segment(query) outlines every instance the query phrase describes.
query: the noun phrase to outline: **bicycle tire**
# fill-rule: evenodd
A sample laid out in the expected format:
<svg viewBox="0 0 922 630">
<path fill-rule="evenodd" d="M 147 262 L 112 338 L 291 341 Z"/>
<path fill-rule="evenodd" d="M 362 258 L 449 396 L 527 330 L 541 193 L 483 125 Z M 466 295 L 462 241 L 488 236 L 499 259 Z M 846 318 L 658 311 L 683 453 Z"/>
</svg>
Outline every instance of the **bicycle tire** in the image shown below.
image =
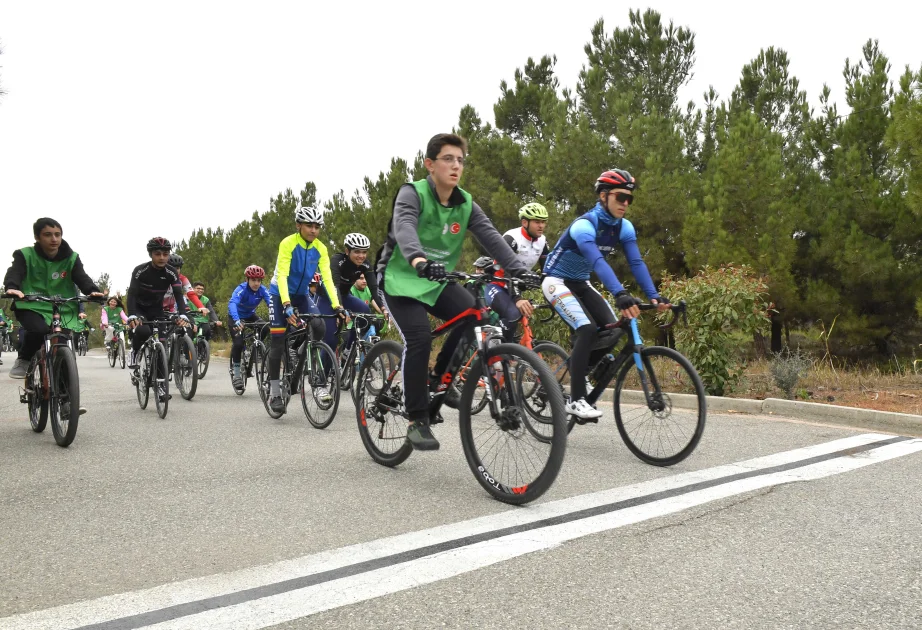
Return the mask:
<svg viewBox="0 0 922 630">
<path fill-rule="evenodd" d="M 526 383 L 525 378 L 529 372 L 525 370 L 519 370 L 516 375 L 516 383 L 523 401 L 523 407 L 531 420 L 526 419 L 526 426 L 538 440 L 544 441 L 548 439 L 547 432 L 548 419 L 544 412 L 548 407 L 546 393 L 537 383 Z M 568 397 L 569 369 L 569 354 L 558 344 L 548 341 L 541 341 L 533 346 L 532 350 L 549 366 L 557 381 L 564 399 Z M 572 423 L 568 422 L 568 434 L 572 429 Z"/>
<path fill-rule="evenodd" d="M 497 420 L 492 417 L 492 412 L 475 416 L 469 411 L 478 380 L 482 375 L 483 361 L 475 361 L 459 402 L 459 424 L 462 445 L 469 467 L 480 485 L 492 496 L 502 502 L 519 506 L 539 498 L 550 488 L 562 467 L 567 441 L 564 401 L 550 368 L 532 351 L 519 345 L 508 343 L 491 347 L 486 350 L 486 360 L 499 359 L 491 365 L 503 365 L 503 384 L 495 404 L 500 407 L 503 400 L 517 401 L 519 390 L 513 381 L 512 370 L 519 371 L 523 363 L 536 372 L 537 377 L 548 392 L 548 403 L 551 409 L 551 433 L 547 442 L 535 439 L 528 447 L 522 461 L 514 456 L 511 464 L 508 454 L 500 457 L 492 453 L 505 434 L 505 443 L 514 448 L 522 447 L 529 436 L 534 437 L 525 426 L 525 412 L 514 405 L 508 407 L 509 419 Z M 542 450 L 547 458 L 533 479 L 523 479 L 517 476 L 522 469 L 535 468 L 533 461 L 542 458 Z M 478 448 L 477 441 L 486 435 L 482 448 Z M 516 474 L 516 479 L 505 479 L 507 474 Z M 485 457 L 489 457 L 491 462 L 484 462 Z M 506 415 L 504 408 L 500 413 Z"/>
<path fill-rule="evenodd" d="M 165 419 L 168 409 L 170 397 L 169 390 L 169 374 L 166 350 L 163 345 L 159 341 L 154 344 L 154 355 L 151 366 L 151 375 L 152 389 L 154 390 L 155 404 L 158 415 L 161 419 Z"/>
<path fill-rule="evenodd" d="M 202 337 L 199 337 L 196 343 L 196 349 L 198 368 L 198 379 L 203 379 L 207 373 L 210 363 L 210 344 L 208 340 Z"/>
<path fill-rule="evenodd" d="M 341 363 L 337 356 L 337 364 L 339 369 L 340 377 L 337 382 L 340 389 L 344 390 L 348 390 L 352 389 L 355 375 L 356 377 L 355 360 L 355 355 L 357 352 L 357 346 L 360 342 L 356 340 L 347 355 Z"/>
<path fill-rule="evenodd" d="M 322 341 L 309 342 L 306 352 L 311 352 L 311 369 L 302 371 L 300 393 L 302 408 L 306 417 L 312 426 L 319 429 L 324 429 L 329 426 L 335 417 L 339 405 L 341 392 L 338 386 L 340 381 L 339 365 L 335 354 L 331 347 Z M 330 402 L 322 403 L 314 392 L 325 388 L 331 397 Z M 312 412 L 309 408 L 309 400 L 316 404 L 316 408 Z M 330 374 L 326 373 L 325 364 L 329 366 Z M 327 354 L 326 363 L 323 355 Z M 302 360 L 307 361 L 306 355 Z"/>
<path fill-rule="evenodd" d="M 248 363 L 249 369 L 243 372 L 244 388 L 249 377 L 248 374 L 252 371 L 257 383 L 257 389 L 261 399 L 265 402 L 267 390 L 263 388 L 263 381 L 262 374 L 260 370 L 262 357 L 268 354 L 264 344 L 257 339 L 254 342 L 247 362 L 241 362 L 241 369 Z"/>
<path fill-rule="evenodd" d="M 39 351 L 31 361 L 28 369 L 26 385 L 27 395 L 27 407 L 29 414 L 30 424 L 34 432 L 39 433 L 43 432 L 47 426 L 49 401 L 45 396 L 42 375 L 43 370 L 39 358 L 43 351 Z"/>
<path fill-rule="evenodd" d="M 139 368 L 137 369 L 136 390 L 137 397 L 141 410 L 146 409 L 148 403 L 152 378 L 151 372 L 153 368 L 152 358 L 148 346 L 142 346 L 137 361 Z"/>
<path fill-rule="evenodd" d="M 109 361 L 110 368 L 114 368 L 117 360 L 118 351 L 117 346 L 112 346 L 110 341 L 110 345 L 106 348 L 108 361 Z"/>
<path fill-rule="evenodd" d="M 49 415 L 51 423 L 52 432 L 57 445 L 67 448 L 75 439 L 79 422 L 80 390 L 76 358 L 70 348 L 62 346 L 57 349 L 53 358 L 52 365 L 51 394 L 49 408 Z"/>
<path fill-rule="evenodd" d="M 125 343 L 122 339 L 118 339 L 118 358 L 121 369 L 126 369 L 126 356 Z"/>
<path fill-rule="evenodd" d="M 361 439 L 366 450 L 374 461 L 384 466 L 394 467 L 405 461 L 414 450 L 406 437 L 408 421 L 403 412 L 401 362 L 403 347 L 394 340 L 381 340 L 369 350 L 359 370 L 359 382 L 363 384 L 356 397 L 356 418 Z"/>
<path fill-rule="evenodd" d="M 352 399 L 354 404 L 357 404 L 357 400 L 360 387 L 358 379 L 362 366 L 366 361 L 371 348 L 376 344 L 369 344 L 363 346 L 361 358 L 356 370 L 356 379 L 351 390 Z M 369 368 L 368 374 L 373 374 L 377 370 L 382 372 L 385 370 L 383 361 L 380 355 L 373 359 L 377 364 Z M 361 387 L 367 387 L 370 393 L 377 393 L 372 382 L 366 382 Z"/>
<path fill-rule="evenodd" d="M 626 422 L 625 416 L 630 407 L 639 406 L 626 401 L 622 410 L 622 393 L 626 384 L 630 385 L 635 381 L 629 375 L 638 374 L 633 360 L 626 362 L 619 372 L 615 385 L 614 404 L 616 425 L 624 443 L 633 454 L 646 463 L 658 466 L 670 466 L 682 461 L 692 453 L 702 437 L 706 421 L 707 407 L 704 387 L 698 374 L 690 362 L 678 351 L 663 346 L 648 346 L 640 352 L 656 409 L 650 409 L 649 403 L 638 408 L 651 412 L 651 417 L 637 424 L 632 417 Z M 672 421 L 673 409 L 671 395 L 664 389 L 677 389 L 676 394 L 690 394 L 695 397 L 697 413 L 687 413 L 688 425 L 694 424 L 694 430 L 684 431 L 677 421 Z M 649 453 L 647 439 L 653 430 L 660 435 L 667 434 L 670 442 L 678 446 L 671 454 L 662 449 Z M 638 436 L 630 431 L 631 427 L 637 427 L 643 435 Z M 670 379 L 666 388 L 666 378 Z M 675 366 L 668 364 L 674 361 Z"/>
<path fill-rule="evenodd" d="M 274 419 L 280 418 L 285 412 L 276 412 L 272 411 L 270 404 L 268 372 L 268 353 L 265 353 L 262 358 L 260 371 L 262 376 L 257 378 L 260 380 L 261 398 L 265 408 L 270 417 Z M 282 391 L 282 396 L 285 400 L 287 387 L 285 386 L 286 376 L 285 369 L 287 361 L 286 353 L 282 354 L 280 368 L 280 387 Z M 286 412 L 287 410 L 287 399 L 286 401 Z"/>
<path fill-rule="evenodd" d="M 173 346 L 173 372 L 176 385 L 183 399 L 191 400 L 196 393 L 198 380 L 197 355 L 194 342 L 189 335 L 182 335 Z"/>
</svg>

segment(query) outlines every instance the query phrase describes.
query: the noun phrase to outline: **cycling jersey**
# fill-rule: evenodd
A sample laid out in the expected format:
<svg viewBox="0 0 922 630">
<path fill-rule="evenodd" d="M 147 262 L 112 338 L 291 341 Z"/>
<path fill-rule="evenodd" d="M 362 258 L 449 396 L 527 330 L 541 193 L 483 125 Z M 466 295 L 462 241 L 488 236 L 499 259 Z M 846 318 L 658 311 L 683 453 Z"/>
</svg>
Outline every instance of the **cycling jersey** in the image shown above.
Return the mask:
<svg viewBox="0 0 922 630">
<path fill-rule="evenodd" d="M 549 251 L 546 238 L 543 234 L 536 239 L 532 238 L 524 227 L 510 229 L 503 234 L 503 238 L 515 253 L 517 258 L 527 270 L 531 270 L 538 263 L 542 268 Z M 494 275 L 502 278 L 505 270 L 499 269 Z M 496 283 L 503 287 L 506 283 Z"/>
<path fill-rule="evenodd" d="M 605 259 L 618 245 L 623 250 L 635 278 L 648 298 L 656 300 L 660 297 L 639 251 L 634 226 L 626 219 L 615 219 L 599 203 L 588 212 L 574 220 L 558 241 L 554 249 L 548 257 L 543 270 L 545 275 L 566 280 L 589 280 L 591 272 L 595 272 L 602 283 L 611 293 L 616 294 L 625 289 Z"/>
<path fill-rule="evenodd" d="M 257 291 L 253 291 L 249 286 L 248 281 L 245 281 L 237 286 L 228 302 L 228 312 L 230 319 L 234 322 L 248 318 L 253 317 L 260 302 L 264 301 L 268 307 L 271 299 L 269 291 L 261 284 Z"/>
<path fill-rule="evenodd" d="M 167 265 L 158 269 L 149 261 L 138 266 L 133 270 L 127 296 L 127 309 L 129 316 L 158 311 L 163 309 L 163 295 L 166 290 L 171 289 L 178 309 L 180 313 L 185 313 L 186 309 L 179 272 L 174 267 Z"/>
<path fill-rule="evenodd" d="M 187 277 L 179 273 L 179 278 L 181 282 L 183 294 L 195 305 L 197 309 L 205 308 L 203 304 L 199 299 Z M 163 301 L 163 310 L 166 312 L 176 312 L 176 299 L 173 293 L 172 289 L 167 289 L 164 294 Z"/>
<path fill-rule="evenodd" d="M 378 289 L 377 282 L 368 260 L 357 266 L 346 253 L 336 253 L 331 260 L 331 269 L 333 280 L 337 289 L 339 298 L 341 303 L 345 301 L 345 296 L 348 296 L 356 280 L 361 277 L 365 278 L 372 297 L 377 302 Z"/>
<path fill-rule="evenodd" d="M 318 236 L 309 244 L 297 232 L 281 241 L 275 270 L 269 286 L 270 295 L 279 296 L 282 304 L 292 302 L 292 296 L 303 296 L 309 294 L 309 285 L 315 273 L 319 269 L 324 287 L 330 298 L 333 308 L 339 307 L 340 303 L 336 290 L 329 290 L 333 286 L 329 257 L 325 246 Z"/>
</svg>

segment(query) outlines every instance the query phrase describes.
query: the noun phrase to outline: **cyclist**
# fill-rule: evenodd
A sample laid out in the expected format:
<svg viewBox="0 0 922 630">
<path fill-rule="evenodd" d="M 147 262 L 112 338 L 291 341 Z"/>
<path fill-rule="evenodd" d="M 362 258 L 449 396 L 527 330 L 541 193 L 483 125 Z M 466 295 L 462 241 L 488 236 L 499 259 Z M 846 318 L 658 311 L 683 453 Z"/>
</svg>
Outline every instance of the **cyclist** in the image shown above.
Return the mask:
<svg viewBox="0 0 922 630">
<path fill-rule="evenodd" d="M 377 311 L 386 313 L 386 309 L 382 309 L 378 304 L 379 300 L 377 282 L 367 258 L 370 241 L 363 233 L 348 233 L 344 240 L 345 253 L 335 253 L 331 260 L 331 271 L 340 302 L 348 311 L 355 313 L 370 313 L 370 305 Z M 369 303 L 352 295 L 351 291 L 356 281 L 361 278 L 366 282 L 370 295 Z M 346 352 L 355 340 L 356 330 L 351 330 L 345 350 Z M 357 334 L 363 334 L 365 330 L 359 330 Z M 338 349 L 338 342 L 334 349 Z"/>
<path fill-rule="evenodd" d="M 659 304 L 659 310 L 668 309 L 669 301 L 658 293 L 638 248 L 635 227 L 624 216 L 633 199 L 637 183 L 628 171 L 614 168 L 601 173 L 594 186 L 599 201 L 591 210 L 574 220 L 560 238 L 545 263 L 542 287 L 545 296 L 563 320 L 575 333 L 570 361 L 571 399 L 566 406 L 567 413 L 585 420 L 595 421 L 603 414 L 585 400 L 587 367 L 599 359 L 590 354 L 598 327 L 617 321 L 612 308 L 588 280 L 593 271 L 607 290 L 614 295 L 616 305 L 623 317 L 630 319 L 640 315 L 635 299 L 629 294 L 604 258 L 619 247 L 623 250 L 635 278 L 651 302 Z"/>
<path fill-rule="evenodd" d="M 131 358 L 129 368 L 138 369 L 137 360 L 139 352 L 152 333 L 152 328 L 141 320 L 163 320 L 169 318 L 164 308 L 164 292 L 171 289 L 173 295 L 173 301 L 179 313 L 171 319 L 179 326 L 188 326 L 192 324 L 187 315 L 179 271 L 168 264 L 172 247 L 170 241 L 162 237 L 153 237 L 146 245 L 151 260 L 138 266 L 132 272 L 130 284 L 127 295 L 128 324 L 133 330 Z"/>
<path fill-rule="evenodd" d="M 199 282 L 192 283 L 193 290 L 198 297 L 202 304 L 208 311 L 207 316 L 202 314 L 200 311 L 194 315 L 194 323 L 202 330 L 202 334 L 205 339 L 210 341 L 212 333 L 212 325 L 219 327 L 223 326 L 223 322 L 218 319 L 217 314 L 211 303 L 210 299 L 204 295 L 205 287 L 203 283 Z"/>
<path fill-rule="evenodd" d="M 244 387 L 240 363 L 244 345 L 243 331 L 246 323 L 259 323 L 264 321 L 256 315 L 256 309 L 260 302 L 265 302 L 267 307 L 271 307 L 271 298 L 268 290 L 262 285 L 262 281 L 265 276 L 265 271 L 257 265 L 250 265 L 245 269 L 244 274 L 246 280 L 235 288 L 228 302 L 228 315 L 233 324 L 231 329 L 232 341 L 231 361 L 233 373 L 232 378 L 233 386 L 238 389 Z M 262 331 L 263 340 L 268 331 Z"/>
<path fill-rule="evenodd" d="M 179 255 L 175 253 L 171 253 L 169 257 L 168 263 L 171 267 L 175 268 L 179 276 L 184 297 L 191 301 L 201 315 L 207 315 L 209 311 L 200 300 L 198 294 L 194 291 L 189 279 L 180 272 L 185 260 Z M 177 313 L 177 304 L 175 296 L 171 288 L 165 292 L 163 299 L 163 310 L 168 313 Z"/>
<path fill-rule="evenodd" d="M 463 170 L 467 141 L 454 134 L 439 134 L 430 139 L 426 149 L 425 166 L 430 175 L 425 179 L 403 185 L 396 196 L 386 241 L 379 253 L 377 268 L 380 291 L 405 344 L 402 366 L 406 410 L 410 422 L 406 437 L 417 450 L 436 450 L 440 445 L 430 430 L 428 376 L 431 387 L 448 388 L 442 377 L 464 331 L 460 326 L 448 336 L 436 360 L 434 370 L 427 375 L 431 344 L 431 335 L 428 313 L 447 321 L 475 306 L 474 296 L 460 285 L 440 282 L 459 262 L 465 235 L 469 229 L 483 248 L 500 262 L 512 276 L 528 273 L 484 212 L 458 184 Z"/>
<path fill-rule="evenodd" d="M 299 206 L 295 211 L 296 232 L 281 241 L 274 273 L 270 283 L 270 294 L 271 342 L 268 365 L 270 392 L 269 406 L 276 413 L 285 412 L 285 404 L 281 397 L 280 380 L 281 359 L 285 344 L 286 323 L 295 326 L 300 323 L 295 313 L 295 308 L 304 313 L 321 314 L 320 308 L 308 298 L 310 284 L 318 268 L 332 309 L 344 319 L 346 314 L 341 306 L 333 283 L 329 257 L 325 245 L 317 238 L 323 225 L 323 212 L 320 208 Z M 318 398 L 325 403 L 332 399 L 328 391 L 317 389 Z"/>
<path fill-rule="evenodd" d="M 74 326 L 73 330 L 77 336 L 81 336 L 84 338 L 87 348 L 89 348 L 89 334 L 95 330 L 91 325 L 87 318 L 84 303 L 80 302 L 78 304 L 78 319 Z"/>
<path fill-rule="evenodd" d="M 90 297 L 103 297 L 102 293 L 86 272 L 79 256 L 62 237 L 62 225 L 52 218 L 42 217 L 33 224 L 34 245 L 14 251 L 12 265 L 7 271 L 3 283 L 8 295 L 23 298 L 26 294 L 58 295 L 64 298 L 75 297 L 78 289 Z M 49 332 L 52 315 L 52 304 L 44 302 L 17 302 L 13 308 L 25 334 L 19 349 L 17 358 L 9 374 L 10 378 L 25 379 L 30 359 L 43 344 L 44 336 Z M 76 319 L 79 311 L 76 302 L 60 305 L 59 310 L 65 327 Z"/>
<path fill-rule="evenodd" d="M 114 324 L 121 318 L 122 323 L 127 324 L 127 315 L 120 300 L 116 295 L 108 298 L 106 305 L 101 310 L 101 326 L 105 331 L 105 346 L 108 348 L 110 344 L 116 341 Z"/>
<path fill-rule="evenodd" d="M 548 212 L 544 206 L 535 202 L 524 205 L 518 212 L 521 224 L 519 228 L 514 228 L 504 233 L 503 237 L 516 254 L 520 262 L 529 270 L 533 269 L 537 263 L 542 270 L 548 251 L 547 241 L 544 233 L 548 219 Z M 500 316 L 500 324 L 503 329 L 504 342 L 515 342 L 518 321 L 524 316 L 529 318 L 534 310 L 529 300 L 524 298 L 514 301 L 505 287 L 505 282 L 498 281 L 484 287 L 485 303 Z M 503 269 L 493 272 L 498 278 L 504 275 Z"/>
</svg>

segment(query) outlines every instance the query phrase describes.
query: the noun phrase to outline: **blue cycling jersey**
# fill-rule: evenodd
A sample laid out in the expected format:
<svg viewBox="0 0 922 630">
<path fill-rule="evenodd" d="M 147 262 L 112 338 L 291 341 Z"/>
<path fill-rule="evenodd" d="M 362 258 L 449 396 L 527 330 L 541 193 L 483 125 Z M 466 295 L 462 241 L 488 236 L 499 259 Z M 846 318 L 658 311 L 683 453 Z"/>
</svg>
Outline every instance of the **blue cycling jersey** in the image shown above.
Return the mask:
<svg viewBox="0 0 922 630">
<path fill-rule="evenodd" d="M 257 292 L 249 288 L 248 282 L 242 282 L 234 291 L 228 303 L 228 310 L 231 320 L 236 321 L 253 316 L 260 301 L 265 301 L 268 307 L 270 301 L 270 293 L 262 284 Z"/>
<path fill-rule="evenodd" d="M 588 281 L 594 271 L 605 287 L 614 294 L 625 289 L 605 259 L 620 245 L 631 268 L 633 275 L 649 299 L 656 299 L 660 297 L 639 251 L 634 227 L 628 219 L 615 219 L 602 206 L 600 202 L 590 211 L 574 220 L 558 241 L 546 262 L 543 270 L 545 275 L 570 280 Z"/>
</svg>

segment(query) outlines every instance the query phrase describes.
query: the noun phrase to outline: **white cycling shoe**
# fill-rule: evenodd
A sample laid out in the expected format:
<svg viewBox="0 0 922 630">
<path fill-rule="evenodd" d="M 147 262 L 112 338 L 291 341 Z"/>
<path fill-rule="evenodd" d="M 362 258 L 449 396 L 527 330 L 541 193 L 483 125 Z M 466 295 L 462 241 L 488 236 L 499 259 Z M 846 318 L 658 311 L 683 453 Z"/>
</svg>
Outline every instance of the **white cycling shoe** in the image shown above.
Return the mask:
<svg viewBox="0 0 922 630">
<path fill-rule="evenodd" d="M 585 398 L 581 398 L 581 399 L 567 403 L 565 407 L 565 410 L 568 415 L 572 415 L 584 420 L 597 419 L 601 417 L 603 413 L 588 403 Z"/>
</svg>

